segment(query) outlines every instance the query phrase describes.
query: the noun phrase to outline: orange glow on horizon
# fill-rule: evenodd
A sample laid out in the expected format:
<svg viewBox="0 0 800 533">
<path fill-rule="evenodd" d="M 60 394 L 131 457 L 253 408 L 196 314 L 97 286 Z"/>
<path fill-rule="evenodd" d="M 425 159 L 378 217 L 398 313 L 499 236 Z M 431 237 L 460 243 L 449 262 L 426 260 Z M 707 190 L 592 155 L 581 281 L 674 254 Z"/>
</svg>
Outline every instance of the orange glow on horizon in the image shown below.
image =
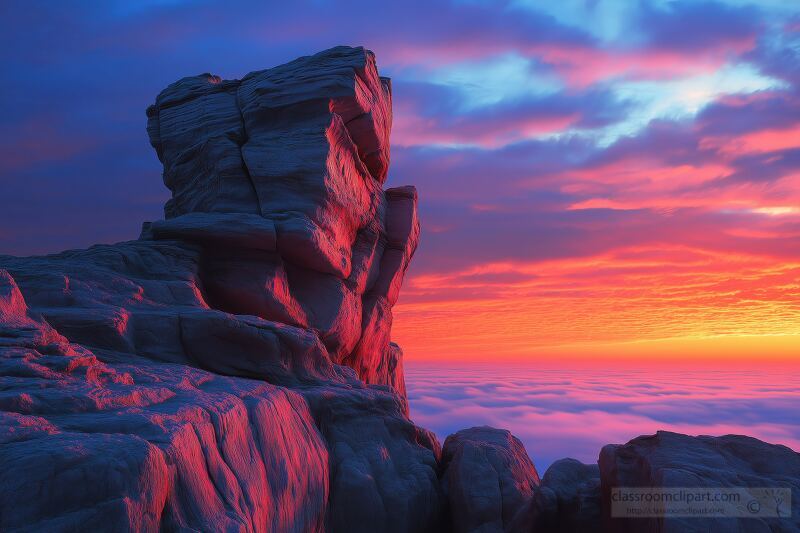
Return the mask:
<svg viewBox="0 0 800 533">
<path fill-rule="evenodd" d="M 599 359 L 642 360 L 763 360 L 800 363 L 800 262 L 778 261 L 768 257 L 674 246 L 625 248 L 593 257 L 521 263 L 492 263 L 445 275 L 410 276 L 395 312 L 393 337 L 403 348 L 409 360 L 573 359 L 586 361 Z"/>
</svg>

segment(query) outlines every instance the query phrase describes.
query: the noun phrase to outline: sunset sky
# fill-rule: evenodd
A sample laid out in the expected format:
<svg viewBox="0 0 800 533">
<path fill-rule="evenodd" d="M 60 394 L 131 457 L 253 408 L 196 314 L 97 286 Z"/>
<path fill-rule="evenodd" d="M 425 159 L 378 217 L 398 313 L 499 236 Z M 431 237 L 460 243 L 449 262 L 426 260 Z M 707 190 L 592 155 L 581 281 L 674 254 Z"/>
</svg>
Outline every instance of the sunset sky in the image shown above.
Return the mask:
<svg viewBox="0 0 800 533">
<path fill-rule="evenodd" d="M 230 79 L 338 44 L 363 45 L 375 51 L 382 74 L 393 77 L 394 123 L 390 185 L 416 184 L 420 195 L 422 239 L 395 311 L 394 336 L 410 360 L 624 358 L 800 361 L 800 4 L 786 0 L 707 2 L 625 1 L 491 2 L 482 0 L 406 2 L 159 2 L 3 3 L 0 7 L 0 53 L 5 79 L 0 88 L 0 184 L 0 253 L 24 255 L 136 238 L 142 221 L 160 218 L 168 193 L 160 178 L 160 165 L 146 138 L 144 111 L 163 87 L 180 77 L 208 71 Z"/>
</svg>

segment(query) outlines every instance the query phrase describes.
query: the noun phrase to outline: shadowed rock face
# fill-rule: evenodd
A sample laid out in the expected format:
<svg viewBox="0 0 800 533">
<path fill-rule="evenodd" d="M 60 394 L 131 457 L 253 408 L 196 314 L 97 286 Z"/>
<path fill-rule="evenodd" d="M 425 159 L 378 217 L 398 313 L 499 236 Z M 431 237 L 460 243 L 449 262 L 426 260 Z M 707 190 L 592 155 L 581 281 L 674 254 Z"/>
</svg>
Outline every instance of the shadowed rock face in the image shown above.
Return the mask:
<svg viewBox="0 0 800 533">
<path fill-rule="evenodd" d="M 531 524 L 528 519 L 516 517 L 527 508 L 541 480 L 522 443 L 508 431 L 485 426 L 462 430 L 448 437 L 444 444 L 440 466 L 443 491 L 448 503 L 453 531 L 458 533 L 477 532 L 489 533 L 509 531 L 521 532 L 530 530 Z"/>
<path fill-rule="evenodd" d="M 800 530 L 800 454 L 784 446 L 769 444 L 750 437 L 735 435 L 716 437 L 702 436 L 694 437 L 660 430 L 656 435 L 638 437 L 624 445 L 606 445 L 599 455 L 599 464 L 606 530 L 613 532 L 638 532 L 661 531 L 666 533 L 720 531 L 754 532 L 769 531 L 796 532 Z M 791 489 L 791 501 L 773 501 L 773 505 L 780 505 L 783 518 L 752 517 L 720 518 L 670 517 L 630 519 L 610 518 L 610 490 L 615 487 L 670 487 L 739 488 L 758 487 Z"/>
<path fill-rule="evenodd" d="M 584 464 L 574 459 L 567 458 L 556 461 L 548 468 L 537 491 L 528 508 L 522 514 L 526 523 L 533 524 L 533 530 L 541 532 L 579 533 L 586 531 L 601 531 L 602 519 L 600 488 L 600 472 L 597 464 Z"/>
</svg>

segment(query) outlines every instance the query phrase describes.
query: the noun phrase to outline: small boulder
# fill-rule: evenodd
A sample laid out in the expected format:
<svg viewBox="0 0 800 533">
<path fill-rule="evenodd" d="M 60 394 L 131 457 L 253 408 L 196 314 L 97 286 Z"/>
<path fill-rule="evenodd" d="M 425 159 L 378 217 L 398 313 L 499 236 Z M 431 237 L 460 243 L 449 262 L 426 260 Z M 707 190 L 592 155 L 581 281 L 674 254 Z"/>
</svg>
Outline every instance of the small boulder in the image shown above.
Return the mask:
<svg viewBox="0 0 800 533">
<path fill-rule="evenodd" d="M 532 501 L 530 512 L 526 514 L 528 523 L 533 523 L 533 531 L 542 532 L 579 533 L 579 532 L 596 530 L 601 522 L 600 474 L 598 464 L 585 464 L 575 459 L 567 458 L 556 461 L 548 468 Z"/>
<path fill-rule="evenodd" d="M 440 466 L 440 478 L 444 495 L 448 502 L 453 531 L 457 533 L 464 532 L 480 532 L 485 533 L 524 530 L 526 520 L 514 520 L 517 514 L 526 510 L 540 481 L 538 474 L 521 441 L 508 431 L 484 426 L 465 429 L 447 437 L 443 448 Z"/>
</svg>

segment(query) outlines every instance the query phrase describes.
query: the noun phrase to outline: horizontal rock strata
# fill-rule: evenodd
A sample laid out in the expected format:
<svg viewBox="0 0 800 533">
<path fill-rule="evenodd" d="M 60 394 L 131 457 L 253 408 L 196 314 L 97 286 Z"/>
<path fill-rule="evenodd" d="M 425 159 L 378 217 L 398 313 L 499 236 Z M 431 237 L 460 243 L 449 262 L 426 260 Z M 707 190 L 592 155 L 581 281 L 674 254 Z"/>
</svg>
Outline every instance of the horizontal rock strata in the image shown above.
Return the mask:
<svg viewBox="0 0 800 533">
<path fill-rule="evenodd" d="M 147 111 L 149 138 L 164 166 L 164 182 L 173 194 L 165 209 L 166 219 L 146 225 L 142 238 L 188 242 L 198 246 L 198 276 L 209 307 L 240 315 L 251 315 L 315 332 L 332 362 L 352 366 L 364 382 L 389 385 L 404 394 L 404 384 L 396 372 L 403 352 L 390 342 L 391 309 L 418 241 L 417 196 L 413 186 L 382 191 L 389 164 L 389 135 L 391 127 L 391 83 L 378 75 L 374 54 L 362 48 L 337 47 L 278 67 L 251 73 L 240 80 L 223 80 L 208 74 L 183 79 L 166 88 Z"/>
</svg>

